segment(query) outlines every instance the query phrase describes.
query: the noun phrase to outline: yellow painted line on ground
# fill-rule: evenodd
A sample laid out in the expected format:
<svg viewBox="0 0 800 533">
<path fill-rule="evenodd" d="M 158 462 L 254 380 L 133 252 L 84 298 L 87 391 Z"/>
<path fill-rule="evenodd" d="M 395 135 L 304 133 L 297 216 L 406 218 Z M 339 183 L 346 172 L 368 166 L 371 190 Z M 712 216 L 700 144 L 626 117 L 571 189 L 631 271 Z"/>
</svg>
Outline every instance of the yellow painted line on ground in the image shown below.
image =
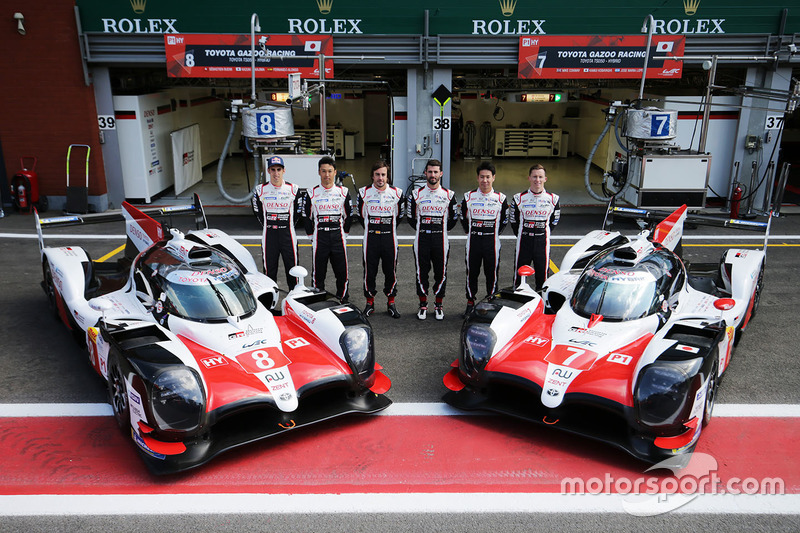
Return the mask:
<svg viewBox="0 0 800 533">
<path fill-rule="evenodd" d="M 724 247 L 728 248 L 743 247 L 762 247 L 764 243 L 734 243 L 730 244 L 718 243 L 713 244 L 683 244 L 684 248 L 695 247 Z M 798 247 L 800 244 L 780 243 L 770 243 L 767 247 Z M 124 249 L 123 245 L 100 259 L 99 262 L 104 261 Z M 551 260 L 549 265 L 552 272 L 556 274 L 559 270 L 555 263 Z M 551 247 L 572 247 L 574 244 L 555 244 L 551 243 Z M 346 245 L 349 247 L 362 247 L 362 243 L 354 243 Z M 259 247 L 262 245 L 260 244 L 242 244 L 246 247 Z M 412 247 L 414 244 L 399 244 L 400 247 Z M 313 246 L 310 244 L 299 244 L 298 247 L 308 247 Z"/>
<path fill-rule="evenodd" d="M 551 259 L 550 264 L 550 268 L 553 273 L 557 273 L 559 270 L 555 263 Z M 260 247 L 260 244 L 244 244 L 244 246 L 249 247 Z M 360 244 L 347 244 L 348 247 L 360 247 L 363 245 L 359 243 Z M 414 244 L 400 244 L 397 246 L 404 247 L 412 247 Z M 307 247 L 311 246 L 311 244 L 299 244 L 298 247 Z M 571 247 L 571 244 L 557 245 L 550 244 L 553 246 L 567 246 Z"/>
<path fill-rule="evenodd" d="M 103 262 L 119 253 L 124 250 L 124 249 L 126 245 L 121 245 L 121 246 L 103 256 L 96 261 L 99 262 Z"/>
</svg>

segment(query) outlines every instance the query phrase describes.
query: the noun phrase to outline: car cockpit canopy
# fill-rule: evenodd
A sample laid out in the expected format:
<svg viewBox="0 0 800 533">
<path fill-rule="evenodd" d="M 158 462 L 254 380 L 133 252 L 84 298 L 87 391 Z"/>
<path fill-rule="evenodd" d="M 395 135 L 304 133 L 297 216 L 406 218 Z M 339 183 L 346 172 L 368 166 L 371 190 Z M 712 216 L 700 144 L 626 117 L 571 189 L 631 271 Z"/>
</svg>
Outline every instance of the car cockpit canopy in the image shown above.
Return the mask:
<svg viewBox="0 0 800 533">
<path fill-rule="evenodd" d="M 585 268 L 577 283 L 570 302 L 570 306 L 576 314 L 588 318 L 594 315 L 603 315 L 603 320 L 614 321 L 636 320 L 666 309 L 675 294 L 682 288 L 685 278 L 684 265 L 672 252 L 658 245 L 653 247 L 645 254 L 639 254 L 633 251 L 628 244 L 601 253 Z"/>
</svg>

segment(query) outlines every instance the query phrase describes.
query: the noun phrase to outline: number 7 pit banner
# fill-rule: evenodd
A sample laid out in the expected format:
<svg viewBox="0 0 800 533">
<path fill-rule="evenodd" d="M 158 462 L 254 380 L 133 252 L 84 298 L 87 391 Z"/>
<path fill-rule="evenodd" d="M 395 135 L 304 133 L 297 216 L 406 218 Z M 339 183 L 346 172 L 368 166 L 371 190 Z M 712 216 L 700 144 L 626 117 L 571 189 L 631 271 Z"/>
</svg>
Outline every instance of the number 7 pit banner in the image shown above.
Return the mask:
<svg viewBox="0 0 800 533">
<path fill-rule="evenodd" d="M 168 76 L 183 78 L 251 78 L 251 36 L 228 34 L 164 34 Z M 319 78 L 319 61 L 316 56 L 321 53 L 327 56 L 333 56 L 333 41 L 331 36 L 307 35 L 257 35 L 255 47 L 256 78 L 283 78 L 292 73 L 300 73 L 303 78 Z M 333 77 L 333 60 L 325 60 L 325 77 Z"/>
<path fill-rule="evenodd" d="M 629 36 L 520 36 L 519 46 L 518 79 L 610 79 L 641 78 L 645 57 L 646 35 Z M 682 61 L 674 59 L 655 59 L 670 56 L 682 56 L 684 52 L 685 36 L 659 35 L 651 38 L 646 78 L 665 79 L 682 77 Z"/>
</svg>

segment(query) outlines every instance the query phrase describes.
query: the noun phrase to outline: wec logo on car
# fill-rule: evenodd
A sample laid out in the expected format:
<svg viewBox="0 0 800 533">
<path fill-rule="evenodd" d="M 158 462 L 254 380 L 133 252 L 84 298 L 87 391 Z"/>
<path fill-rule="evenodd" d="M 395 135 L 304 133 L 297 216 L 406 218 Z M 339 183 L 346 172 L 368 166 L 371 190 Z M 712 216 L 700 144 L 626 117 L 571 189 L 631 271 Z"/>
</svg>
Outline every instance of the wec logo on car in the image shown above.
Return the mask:
<svg viewBox="0 0 800 533">
<path fill-rule="evenodd" d="M 267 345 L 271 343 L 266 339 L 260 339 L 251 343 L 243 344 L 241 349 L 245 349 L 261 345 Z"/>
</svg>

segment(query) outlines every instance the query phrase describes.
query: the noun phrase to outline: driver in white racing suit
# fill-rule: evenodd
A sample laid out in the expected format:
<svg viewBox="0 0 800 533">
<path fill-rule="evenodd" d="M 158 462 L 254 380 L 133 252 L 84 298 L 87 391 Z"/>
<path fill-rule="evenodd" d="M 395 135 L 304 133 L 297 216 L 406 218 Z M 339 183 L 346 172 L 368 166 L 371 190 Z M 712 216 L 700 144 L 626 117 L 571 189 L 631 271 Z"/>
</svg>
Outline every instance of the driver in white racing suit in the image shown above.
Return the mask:
<svg viewBox="0 0 800 533">
<path fill-rule="evenodd" d="M 510 211 L 510 221 L 513 231 L 517 235 L 516 256 L 514 275 L 514 287 L 518 286 L 520 282 L 518 271 L 521 266 L 533 263 L 536 290 L 540 291 L 547 277 L 549 262 L 550 236 L 552 228 L 558 224 L 560 217 L 559 196 L 545 191 L 544 186 L 547 179 L 545 168 L 539 164 L 534 164 L 529 171 L 530 189 L 514 195 Z"/>
</svg>

